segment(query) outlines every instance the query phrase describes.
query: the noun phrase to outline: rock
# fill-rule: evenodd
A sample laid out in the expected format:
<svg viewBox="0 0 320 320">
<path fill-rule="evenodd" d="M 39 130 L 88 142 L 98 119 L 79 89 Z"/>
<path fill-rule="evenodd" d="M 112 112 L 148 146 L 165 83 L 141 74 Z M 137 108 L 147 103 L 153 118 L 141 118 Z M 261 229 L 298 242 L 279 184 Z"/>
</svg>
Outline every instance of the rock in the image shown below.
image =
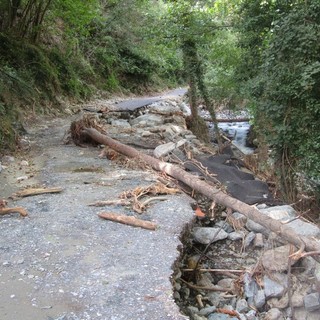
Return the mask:
<svg viewBox="0 0 320 320">
<path fill-rule="evenodd" d="M 228 233 L 227 233 L 223 230 L 219 228 L 201 227 L 195 227 L 194 229 L 193 227 L 193 232 L 194 240 L 199 243 L 205 244 L 209 244 L 211 242 L 215 242 L 221 240 L 222 240 L 228 237 Z"/>
<path fill-rule="evenodd" d="M 122 119 L 112 119 L 111 121 L 111 125 L 116 126 L 122 127 L 125 128 L 131 128 L 131 127 L 130 123 L 126 120 Z"/>
<path fill-rule="evenodd" d="M 256 235 L 254 231 L 253 233 L 252 231 L 248 234 L 247 234 L 244 240 L 243 247 L 244 245 L 244 249 L 248 248 L 255 238 Z"/>
<path fill-rule="evenodd" d="M 134 127 L 153 127 L 158 126 L 164 124 L 164 120 L 163 116 L 158 115 L 154 114 L 144 114 L 132 120 L 131 121 L 131 125 Z"/>
<path fill-rule="evenodd" d="M 157 102 L 153 104 L 150 105 L 150 113 L 162 114 L 168 114 L 181 113 L 181 109 L 176 105 L 173 103 L 169 101 L 164 101 L 166 102 Z"/>
<path fill-rule="evenodd" d="M 263 248 L 264 246 L 264 238 L 262 233 L 257 233 L 254 240 L 254 247 L 259 248 Z"/>
<path fill-rule="evenodd" d="M 210 307 L 206 307 L 200 310 L 199 314 L 205 316 L 206 316 L 214 312 L 215 312 L 216 308 L 215 306 L 208 306 Z"/>
<path fill-rule="evenodd" d="M 254 296 L 253 301 L 255 306 L 258 310 L 262 308 L 265 304 L 266 300 L 265 299 L 265 295 L 264 290 L 258 290 Z"/>
<path fill-rule="evenodd" d="M 246 223 L 247 221 L 247 217 L 244 215 L 238 212 L 234 212 L 232 215 L 232 220 L 240 223 L 239 227 L 243 227 Z"/>
<path fill-rule="evenodd" d="M 304 297 L 306 293 L 299 290 L 300 291 L 294 291 L 291 298 L 292 306 L 295 307 L 300 307 L 304 306 Z"/>
<path fill-rule="evenodd" d="M 217 285 L 223 288 L 229 289 L 234 287 L 234 279 L 228 278 L 224 278 L 217 282 Z"/>
<path fill-rule="evenodd" d="M 191 115 L 191 111 L 189 106 L 186 103 L 182 102 L 179 106 L 181 111 L 182 111 L 185 116 L 187 116 Z"/>
<path fill-rule="evenodd" d="M 319 227 L 315 225 L 299 219 L 296 219 L 286 225 L 288 226 L 295 230 L 298 235 L 300 235 L 308 237 L 319 237 L 320 235 L 320 231 Z"/>
<path fill-rule="evenodd" d="M 180 147 L 186 143 L 186 140 L 184 139 L 181 140 L 175 143 L 171 142 L 169 142 L 165 144 L 160 145 L 155 148 L 153 153 L 156 158 L 159 158 L 164 156 L 176 149 Z"/>
<path fill-rule="evenodd" d="M 197 281 L 197 285 L 199 286 L 208 287 L 214 287 L 214 281 L 210 273 L 203 273 L 200 275 L 200 279 Z"/>
<path fill-rule="evenodd" d="M 234 231 L 232 227 L 228 222 L 224 221 L 220 220 L 222 221 L 217 221 L 219 222 L 215 223 L 215 226 L 220 228 L 220 227 L 225 231 L 228 233 L 230 233 Z"/>
<path fill-rule="evenodd" d="M 319 320 L 319 311 L 309 312 L 308 313 L 304 307 L 300 307 L 302 308 L 295 308 L 294 312 L 295 318 L 295 319 L 300 320 L 300 319 L 307 320 Z"/>
<path fill-rule="evenodd" d="M 145 130 L 146 131 L 142 131 L 141 136 L 144 137 L 149 137 L 153 134 L 149 131 Z"/>
<path fill-rule="evenodd" d="M 285 295 L 280 298 L 282 299 L 274 298 L 269 299 L 267 303 L 270 307 L 271 308 L 283 309 L 287 308 L 289 303 L 289 299 L 287 294 L 285 294 Z"/>
<path fill-rule="evenodd" d="M 280 310 L 276 308 L 273 308 L 269 310 L 266 314 L 264 318 L 264 320 L 284 320 L 284 318 Z"/>
<path fill-rule="evenodd" d="M 320 309 L 320 293 L 318 292 L 314 293 L 312 293 L 305 296 L 304 299 L 304 305 L 307 311 L 311 312 L 316 310 Z"/>
<path fill-rule="evenodd" d="M 264 209 L 259 209 L 262 213 L 266 214 L 270 217 L 277 220 L 286 221 L 296 217 L 296 212 L 291 206 L 287 205 L 282 205 L 284 206 L 277 206 L 271 207 Z"/>
<path fill-rule="evenodd" d="M 259 224 L 250 219 L 247 219 L 246 226 L 246 228 L 250 231 L 254 231 L 256 233 L 261 233 L 265 234 L 267 233 L 267 229 Z"/>
<path fill-rule="evenodd" d="M 246 298 L 251 299 L 249 298 L 253 299 L 258 290 L 258 286 L 256 282 L 252 278 L 250 274 L 249 273 L 245 273 L 243 277 L 244 289 L 244 294 Z"/>
<path fill-rule="evenodd" d="M 245 314 L 247 320 L 257 320 L 256 315 L 256 311 L 254 310 L 250 310 L 247 314 L 246 312 L 246 316 Z"/>
<path fill-rule="evenodd" d="M 0 163 L 0 174 L 2 172 L 3 168 L 1 164 L 1 161 Z"/>
<path fill-rule="evenodd" d="M 234 317 L 230 317 L 226 314 L 218 313 L 213 313 L 209 315 L 208 320 L 238 320 L 238 318 Z"/>
<path fill-rule="evenodd" d="M 243 231 L 235 231 L 237 232 L 232 232 L 228 234 L 228 239 L 232 240 L 233 241 L 241 240 L 244 239 L 245 235 L 245 232 Z"/>
<path fill-rule="evenodd" d="M 315 284 L 317 287 L 317 289 L 320 293 L 320 263 L 316 262 L 315 267 L 314 274 L 315 280 Z"/>
<path fill-rule="evenodd" d="M 188 306 L 187 309 L 191 314 L 195 314 L 199 313 L 199 309 L 196 307 L 192 306 Z"/>
<path fill-rule="evenodd" d="M 261 259 L 263 267 L 268 270 L 273 271 L 282 272 L 288 269 L 288 261 L 290 253 L 291 248 L 290 250 L 291 245 L 286 245 L 284 246 L 278 247 L 274 249 L 268 250 L 264 252 Z M 291 266 L 295 263 L 294 259 L 291 259 Z"/>
<path fill-rule="evenodd" d="M 208 292 L 206 296 L 206 297 L 211 304 L 215 306 L 218 306 L 222 298 L 220 294 L 217 292 Z"/>
<path fill-rule="evenodd" d="M 184 136 L 186 140 L 187 139 L 189 141 L 194 139 L 198 139 L 197 138 L 195 135 L 191 134 L 192 135 L 186 135 Z"/>
<path fill-rule="evenodd" d="M 245 299 L 241 299 L 237 301 L 236 306 L 236 310 L 240 313 L 244 313 L 248 311 L 249 311 L 249 309 L 247 301 Z"/>
<path fill-rule="evenodd" d="M 272 279 L 265 275 L 263 279 L 264 279 L 264 290 L 266 298 L 267 299 L 275 297 L 281 297 L 283 294 L 286 288 L 287 280 L 287 275 L 279 273 L 275 273 L 272 275 Z"/>
</svg>

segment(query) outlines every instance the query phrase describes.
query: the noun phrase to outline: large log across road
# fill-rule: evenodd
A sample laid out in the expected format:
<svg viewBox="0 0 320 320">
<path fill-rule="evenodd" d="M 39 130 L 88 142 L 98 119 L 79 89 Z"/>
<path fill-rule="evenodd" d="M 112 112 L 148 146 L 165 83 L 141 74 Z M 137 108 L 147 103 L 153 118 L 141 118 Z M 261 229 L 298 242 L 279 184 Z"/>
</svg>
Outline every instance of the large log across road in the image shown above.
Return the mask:
<svg viewBox="0 0 320 320">
<path fill-rule="evenodd" d="M 96 130 L 92 128 L 85 128 L 82 133 L 87 135 L 97 142 L 108 146 L 116 151 L 129 157 L 140 159 L 144 161 L 158 171 L 163 172 L 181 181 L 189 186 L 196 191 L 206 196 L 216 202 L 241 213 L 250 219 L 264 227 L 274 232 L 282 238 L 292 244 L 309 252 L 316 252 L 313 257 L 318 261 L 320 261 L 320 241 L 303 236 L 298 235 L 292 228 L 262 213 L 256 208 L 238 200 L 232 197 L 218 189 L 198 179 L 193 175 L 188 173 L 176 165 L 161 161 L 151 156 L 144 154 L 129 146 L 123 144 L 107 136 L 100 133 Z"/>
</svg>

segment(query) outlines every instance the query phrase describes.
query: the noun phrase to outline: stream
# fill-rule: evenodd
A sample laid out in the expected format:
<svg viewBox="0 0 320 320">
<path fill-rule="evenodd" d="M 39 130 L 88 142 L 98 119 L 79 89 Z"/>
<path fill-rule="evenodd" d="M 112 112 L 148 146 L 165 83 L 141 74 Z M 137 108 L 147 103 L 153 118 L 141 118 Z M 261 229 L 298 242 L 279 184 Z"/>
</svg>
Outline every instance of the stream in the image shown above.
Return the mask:
<svg viewBox="0 0 320 320">
<path fill-rule="evenodd" d="M 219 127 L 224 133 L 228 138 L 232 140 L 234 145 L 242 152 L 247 155 L 247 154 L 251 154 L 254 152 L 254 148 L 248 147 L 246 142 L 248 134 L 250 129 L 250 125 L 249 122 L 219 122 Z"/>
</svg>

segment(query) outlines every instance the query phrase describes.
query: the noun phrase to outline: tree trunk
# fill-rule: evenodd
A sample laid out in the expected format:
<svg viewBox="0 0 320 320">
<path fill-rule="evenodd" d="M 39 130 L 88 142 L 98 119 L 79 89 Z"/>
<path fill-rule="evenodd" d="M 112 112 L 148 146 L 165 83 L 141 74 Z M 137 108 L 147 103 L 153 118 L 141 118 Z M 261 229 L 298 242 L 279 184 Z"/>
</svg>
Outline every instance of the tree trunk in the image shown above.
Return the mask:
<svg viewBox="0 0 320 320">
<path fill-rule="evenodd" d="M 277 220 L 273 219 L 268 216 L 263 214 L 256 208 L 240 201 L 226 194 L 220 190 L 198 179 L 193 175 L 186 172 L 178 166 L 167 163 L 139 152 L 135 149 L 126 145 L 124 145 L 111 138 L 101 134 L 96 130 L 92 128 L 85 128 L 82 132 L 97 142 L 108 146 L 117 151 L 127 156 L 141 159 L 150 165 L 156 170 L 163 172 L 183 182 L 198 192 L 219 203 L 245 215 L 248 218 L 274 232 L 287 241 L 298 247 L 305 246 L 306 251 L 320 251 L 320 242 L 316 240 L 306 237 L 297 235 L 293 229 Z M 314 258 L 320 261 L 320 258 L 317 254 Z"/>
</svg>

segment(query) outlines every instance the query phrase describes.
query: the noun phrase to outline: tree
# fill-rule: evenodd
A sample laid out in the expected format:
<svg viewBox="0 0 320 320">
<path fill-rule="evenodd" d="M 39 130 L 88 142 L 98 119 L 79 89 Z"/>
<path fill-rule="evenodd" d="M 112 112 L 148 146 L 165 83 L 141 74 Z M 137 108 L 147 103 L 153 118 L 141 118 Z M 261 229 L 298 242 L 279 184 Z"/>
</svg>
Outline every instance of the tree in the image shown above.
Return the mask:
<svg viewBox="0 0 320 320">
<path fill-rule="evenodd" d="M 289 201 L 294 201 L 296 194 L 296 185 L 297 177 L 303 175 L 314 181 L 319 181 L 320 175 L 320 165 L 319 161 L 320 147 L 319 115 L 320 111 L 320 64 L 319 60 L 320 52 L 320 3 L 316 0 L 308 1 L 270 1 L 258 2 L 244 1 L 242 13 L 244 34 L 241 43 L 246 49 L 245 62 L 240 70 L 245 70 L 242 77 L 251 93 L 255 122 L 268 144 L 272 148 L 281 179 L 283 191 Z"/>
</svg>

